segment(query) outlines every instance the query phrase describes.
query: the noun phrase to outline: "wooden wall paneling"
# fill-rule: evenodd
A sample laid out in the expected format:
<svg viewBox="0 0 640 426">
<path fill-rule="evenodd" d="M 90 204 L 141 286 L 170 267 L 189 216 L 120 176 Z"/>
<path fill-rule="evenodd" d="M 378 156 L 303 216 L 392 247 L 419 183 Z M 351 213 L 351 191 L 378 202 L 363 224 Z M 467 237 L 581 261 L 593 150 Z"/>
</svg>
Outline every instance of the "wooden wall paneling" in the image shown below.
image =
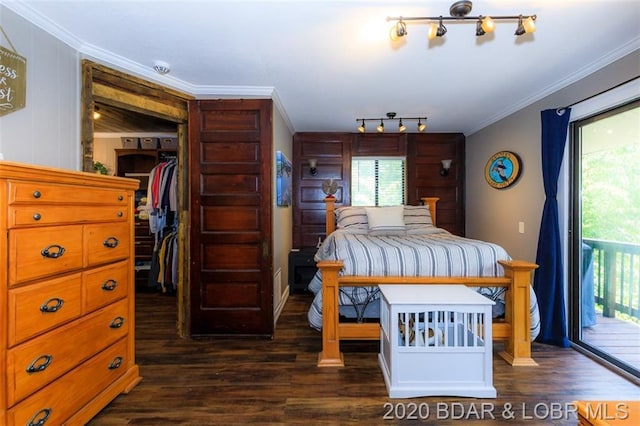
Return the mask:
<svg viewBox="0 0 640 426">
<path fill-rule="evenodd" d="M 364 134 L 355 134 L 353 140 L 353 144 L 351 152 L 352 156 L 406 156 L 407 150 L 407 134 L 400 134 L 386 133 L 382 134 L 374 133 L 366 133 Z"/>
<path fill-rule="evenodd" d="M 319 239 L 325 239 L 325 204 L 323 200 L 325 195 L 320 188 L 323 180 L 331 178 L 338 182 L 338 191 L 335 195 L 339 204 L 350 204 L 350 175 L 352 134 L 346 133 L 295 133 L 293 143 L 293 244 L 293 248 L 315 247 Z M 317 174 L 312 176 L 309 169 L 309 159 L 317 159 Z"/>
<path fill-rule="evenodd" d="M 408 195 L 407 204 L 418 205 L 421 197 L 434 196 L 441 198 L 438 204 L 438 225 L 457 235 L 464 235 L 464 149 L 465 137 L 461 133 L 425 134 L 410 133 L 406 134 L 298 133 L 294 135 L 293 155 L 294 159 L 293 200 L 294 227 L 293 232 L 293 248 L 314 247 L 319 237 L 324 238 L 324 195 L 321 190 L 321 184 L 324 179 L 331 178 L 338 180 L 337 206 L 350 204 L 350 177 L 352 156 L 407 156 L 407 181 Z M 440 176 L 441 159 L 452 159 L 452 165 L 448 176 Z M 311 158 L 317 159 L 317 176 L 310 175 L 308 163 Z"/>
<path fill-rule="evenodd" d="M 440 197 L 437 207 L 438 213 L 438 226 L 442 227 L 457 235 L 465 235 L 464 200 L 464 185 L 465 175 L 464 152 L 465 136 L 460 133 L 451 133 L 427 134 L 408 134 L 408 154 L 407 175 L 409 192 L 408 204 L 419 204 L 421 197 L 431 196 Z M 451 168 L 447 176 L 440 176 L 442 159 L 452 159 Z"/>
</svg>

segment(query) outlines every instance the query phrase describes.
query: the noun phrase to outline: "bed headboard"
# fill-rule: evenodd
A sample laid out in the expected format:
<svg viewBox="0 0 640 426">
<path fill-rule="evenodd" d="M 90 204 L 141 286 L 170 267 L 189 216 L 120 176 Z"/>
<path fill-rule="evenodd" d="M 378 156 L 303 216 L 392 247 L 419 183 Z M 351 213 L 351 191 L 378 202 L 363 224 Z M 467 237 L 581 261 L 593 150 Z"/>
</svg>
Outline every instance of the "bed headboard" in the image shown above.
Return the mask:
<svg viewBox="0 0 640 426">
<path fill-rule="evenodd" d="M 326 217 L 325 221 L 326 225 L 326 236 L 330 235 L 335 229 L 336 224 L 335 221 L 335 206 L 336 198 L 332 196 L 328 196 L 324 199 L 326 207 Z M 432 220 L 435 227 L 436 225 L 436 205 L 440 197 L 422 197 L 421 200 L 424 205 L 428 206 Z"/>
</svg>

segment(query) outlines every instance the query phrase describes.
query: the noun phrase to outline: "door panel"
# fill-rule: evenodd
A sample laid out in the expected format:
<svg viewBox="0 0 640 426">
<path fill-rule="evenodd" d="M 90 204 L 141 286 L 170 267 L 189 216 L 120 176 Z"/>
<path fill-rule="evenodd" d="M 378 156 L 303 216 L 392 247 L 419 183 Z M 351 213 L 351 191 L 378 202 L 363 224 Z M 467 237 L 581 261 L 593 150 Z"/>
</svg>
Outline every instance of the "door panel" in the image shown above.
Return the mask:
<svg viewBox="0 0 640 426">
<path fill-rule="evenodd" d="M 190 294 L 191 304 L 191 335 L 242 334 L 271 336 L 273 332 L 273 317 L 271 231 L 271 183 L 272 156 L 271 127 L 272 105 L 270 100 L 203 100 L 189 102 L 189 146 L 191 163 L 190 178 L 190 199 L 192 221 L 190 234 L 191 254 Z"/>
</svg>

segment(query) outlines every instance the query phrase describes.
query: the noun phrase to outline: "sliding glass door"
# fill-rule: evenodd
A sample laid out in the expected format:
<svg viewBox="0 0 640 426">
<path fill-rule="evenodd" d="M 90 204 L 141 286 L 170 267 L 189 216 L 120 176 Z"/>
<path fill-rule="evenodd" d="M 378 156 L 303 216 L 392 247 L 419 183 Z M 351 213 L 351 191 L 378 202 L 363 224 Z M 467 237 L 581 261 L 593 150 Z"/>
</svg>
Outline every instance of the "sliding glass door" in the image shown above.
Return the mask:
<svg viewBox="0 0 640 426">
<path fill-rule="evenodd" d="M 572 123 L 571 140 L 572 188 L 571 265 L 571 318 L 570 337 L 572 341 L 599 357 L 640 378 L 640 100 L 627 104 Z"/>
</svg>

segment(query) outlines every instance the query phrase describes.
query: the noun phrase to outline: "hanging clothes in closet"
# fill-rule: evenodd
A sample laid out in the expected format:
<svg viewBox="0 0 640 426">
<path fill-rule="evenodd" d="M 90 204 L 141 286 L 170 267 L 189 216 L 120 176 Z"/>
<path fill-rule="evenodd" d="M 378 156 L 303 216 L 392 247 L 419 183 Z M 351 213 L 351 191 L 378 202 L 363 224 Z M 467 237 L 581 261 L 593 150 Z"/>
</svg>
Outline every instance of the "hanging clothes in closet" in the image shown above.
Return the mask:
<svg viewBox="0 0 640 426">
<path fill-rule="evenodd" d="M 177 240 L 177 185 L 176 160 L 161 162 L 150 171 L 147 193 L 147 203 L 145 209 L 148 213 L 150 230 L 155 236 L 155 241 L 149 277 L 149 286 L 156 288 L 167 294 L 175 294 L 177 286 L 178 253 Z"/>
</svg>

